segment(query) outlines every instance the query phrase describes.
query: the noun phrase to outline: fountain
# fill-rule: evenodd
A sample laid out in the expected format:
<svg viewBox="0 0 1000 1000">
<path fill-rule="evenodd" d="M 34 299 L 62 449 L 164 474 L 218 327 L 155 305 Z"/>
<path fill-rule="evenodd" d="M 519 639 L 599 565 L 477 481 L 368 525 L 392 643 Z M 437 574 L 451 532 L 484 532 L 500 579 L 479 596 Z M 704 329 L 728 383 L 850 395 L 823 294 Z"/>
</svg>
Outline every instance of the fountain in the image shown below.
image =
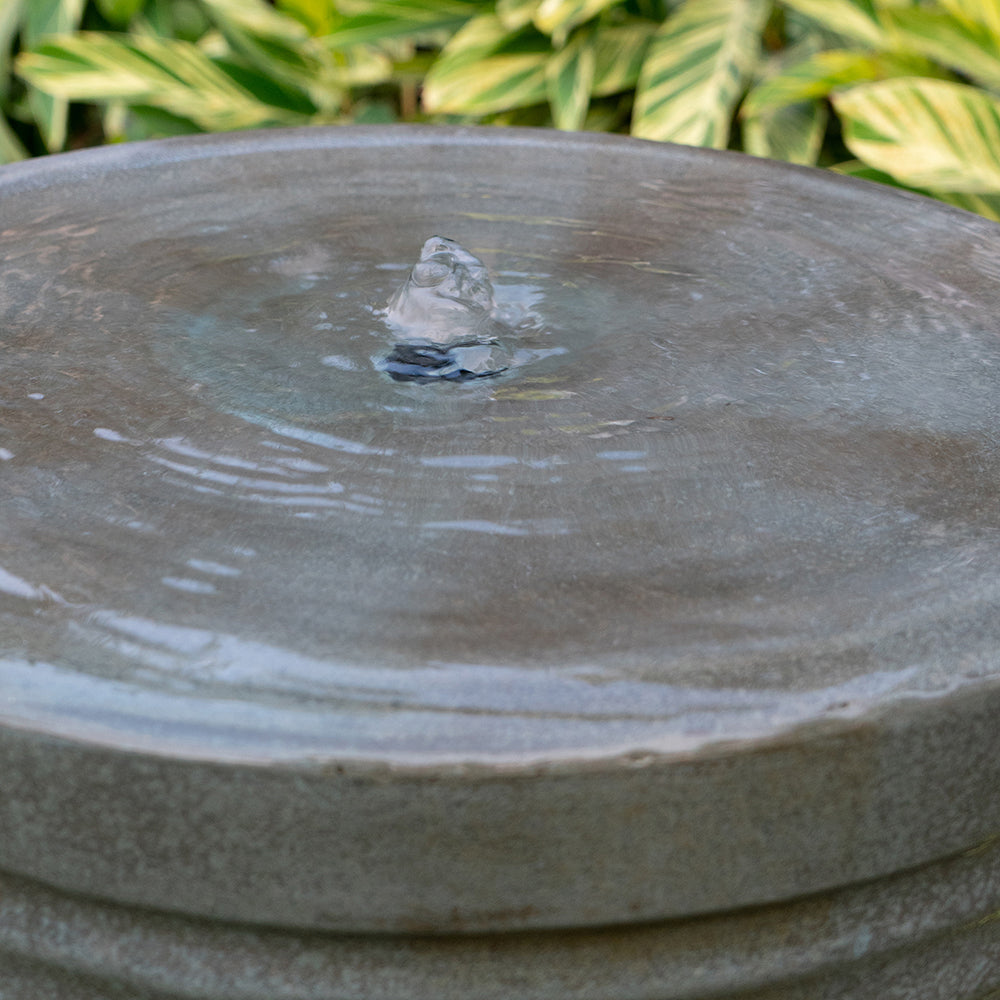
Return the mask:
<svg viewBox="0 0 1000 1000">
<path fill-rule="evenodd" d="M 420 259 L 391 299 L 385 313 L 388 325 L 403 342 L 395 345 L 380 367 L 397 381 L 420 381 L 436 378 L 455 380 L 497 376 L 510 368 L 514 358 L 500 346 L 500 338 L 513 338 L 517 333 L 499 319 L 493 289 L 485 265 L 456 242 L 447 238 L 431 237 L 422 247 Z"/>
<path fill-rule="evenodd" d="M 924 199 L 832 175 L 742 157 L 610 137 L 520 131 L 404 127 L 297 130 L 177 139 L 51 157 L 2 169 L 0 552 L 0 966 L 4 998 L 265 1000 L 679 1000 L 698 997 L 979 997 L 1000 986 L 1000 735 L 1000 390 L 1000 228 Z"/>
</svg>

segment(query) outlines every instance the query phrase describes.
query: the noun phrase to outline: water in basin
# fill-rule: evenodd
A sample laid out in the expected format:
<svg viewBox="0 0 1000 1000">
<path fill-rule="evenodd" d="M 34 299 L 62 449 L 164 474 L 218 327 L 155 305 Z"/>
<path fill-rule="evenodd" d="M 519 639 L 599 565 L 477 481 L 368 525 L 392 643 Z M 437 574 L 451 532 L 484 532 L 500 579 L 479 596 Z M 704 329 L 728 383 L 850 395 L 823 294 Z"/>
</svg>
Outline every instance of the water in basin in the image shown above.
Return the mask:
<svg viewBox="0 0 1000 1000">
<path fill-rule="evenodd" d="M 662 184 L 641 209 L 672 224 L 640 231 L 627 208 L 619 219 L 486 212 L 462 202 L 399 215 L 390 228 L 368 215 L 316 210 L 287 191 L 265 216 L 246 217 L 243 193 L 191 195 L 183 211 L 149 210 L 96 218 L 45 202 L 7 210 L 9 254 L 3 273 L 5 350 L 0 461 L 6 497 L 0 516 L 0 630 L 9 714 L 129 744 L 168 739 L 188 752 L 492 757 L 639 745 L 683 749 L 816 714 L 858 711 L 886 692 L 933 690 L 955 681 L 946 648 L 964 634 L 963 677 L 989 673 L 995 635 L 971 627 L 997 599 L 998 345 L 990 317 L 928 281 L 920 250 L 883 258 L 879 227 L 842 239 L 835 219 L 807 234 L 789 222 L 800 207 L 769 204 L 765 229 L 749 197 L 738 228 L 690 187 Z M 486 270 L 495 296 L 481 323 L 439 342 L 400 317 L 398 295 L 429 237 L 443 233 Z M 401 344 L 447 352 L 487 346 L 497 354 L 470 378 L 395 378 L 386 363 Z"/>
</svg>

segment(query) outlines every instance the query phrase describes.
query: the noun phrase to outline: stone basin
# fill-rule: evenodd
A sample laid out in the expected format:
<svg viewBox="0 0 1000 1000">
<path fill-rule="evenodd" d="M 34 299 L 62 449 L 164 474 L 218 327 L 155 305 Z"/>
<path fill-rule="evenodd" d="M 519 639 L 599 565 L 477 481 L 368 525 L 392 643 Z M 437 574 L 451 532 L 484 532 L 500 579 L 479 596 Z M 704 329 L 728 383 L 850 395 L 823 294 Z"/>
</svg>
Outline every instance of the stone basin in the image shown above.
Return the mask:
<svg viewBox="0 0 1000 1000">
<path fill-rule="evenodd" d="M 0 964 L 9 998 L 448 998 L 979 997 L 1000 985 L 1000 602 L 1000 227 L 898 190 L 751 158 L 612 137 L 525 130 L 357 127 L 186 138 L 55 156 L 0 169 L 0 637 Z M 393 382 L 377 364 L 393 340 L 379 315 L 431 234 L 453 237 L 488 266 L 499 305 L 530 361 L 488 380 L 430 384 Z"/>
</svg>

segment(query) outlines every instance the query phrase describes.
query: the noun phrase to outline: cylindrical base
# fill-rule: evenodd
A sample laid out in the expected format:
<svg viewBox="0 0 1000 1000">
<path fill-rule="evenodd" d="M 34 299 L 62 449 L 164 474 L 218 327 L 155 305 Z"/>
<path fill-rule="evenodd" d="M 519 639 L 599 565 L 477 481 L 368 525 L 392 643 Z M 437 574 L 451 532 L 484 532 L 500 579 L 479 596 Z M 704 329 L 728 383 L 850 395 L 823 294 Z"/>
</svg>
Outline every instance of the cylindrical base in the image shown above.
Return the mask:
<svg viewBox="0 0 1000 1000">
<path fill-rule="evenodd" d="M 72 897 L 14 876 L 0 876 L 0 999 L 5 1000 L 465 1000 L 813 1000 L 974 1000 L 1000 988 L 1000 837 L 958 857 L 886 878 L 791 902 L 685 920 L 593 930 L 462 936 L 335 935 L 222 924 Z"/>
</svg>

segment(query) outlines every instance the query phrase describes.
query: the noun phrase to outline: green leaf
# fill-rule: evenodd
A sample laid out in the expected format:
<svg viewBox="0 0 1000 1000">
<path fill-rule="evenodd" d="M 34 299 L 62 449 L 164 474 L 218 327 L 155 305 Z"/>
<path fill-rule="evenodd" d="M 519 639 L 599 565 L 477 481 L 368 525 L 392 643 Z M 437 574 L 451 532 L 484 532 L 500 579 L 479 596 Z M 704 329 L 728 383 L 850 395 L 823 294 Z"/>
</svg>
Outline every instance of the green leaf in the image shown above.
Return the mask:
<svg viewBox="0 0 1000 1000">
<path fill-rule="evenodd" d="M 0 114 L 0 163 L 8 163 L 27 158 L 29 154 L 4 117 Z"/>
<path fill-rule="evenodd" d="M 930 196 L 963 209 L 985 217 L 994 221 L 1000 221 L 1000 194 L 981 194 L 947 191 L 929 191 Z"/>
<path fill-rule="evenodd" d="M 842 122 L 845 143 L 855 156 L 909 186 L 972 193 L 1000 192 L 1000 100 L 972 87 L 947 81 L 912 78 L 902 78 L 857 86 L 833 96 L 833 104 Z"/>
<path fill-rule="evenodd" d="M 56 38 L 19 58 L 17 71 L 33 86 L 57 98 L 103 103 L 113 101 L 147 105 L 193 121 L 202 129 L 214 131 L 278 124 L 305 124 L 309 116 L 262 102 L 237 82 L 197 47 L 187 42 L 143 36 L 120 36 L 85 32 Z"/>
<path fill-rule="evenodd" d="M 86 0 L 29 0 L 23 7 L 24 14 L 22 25 L 25 45 L 31 46 L 46 35 L 71 31 L 79 28 Z"/>
<path fill-rule="evenodd" d="M 14 40 L 20 28 L 23 7 L 26 0 L 0 0 L 0 74 L 6 77 L 10 70 L 11 56 Z"/>
<path fill-rule="evenodd" d="M 658 27 L 652 21 L 636 19 L 620 25 L 602 26 L 596 31 L 594 41 L 595 67 L 592 94 L 597 97 L 624 92 L 635 87 L 651 40 Z"/>
<path fill-rule="evenodd" d="M 563 130 L 580 130 L 586 119 L 595 72 L 595 55 L 592 31 L 579 31 L 561 50 L 548 60 L 545 68 L 548 96 L 555 128 Z"/>
<path fill-rule="evenodd" d="M 425 78 L 423 90 L 423 107 L 429 113 L 482 115 L 545 102 L 549 94 L 545 67 L 551 52 L 541 47 L 528 34 L 509 34 L 496 14 L 484 14 L 467 23 L 447 44 Z"/>
<path fill-rule="evenodd" d="M 388 57 L 361 46 L 332 50 L 327 44 L 310 37 L 307 29 L 300 21 L 277 10 L 261 0 L 203 0 L 209 15 L 222 32 L 233 51 L 241 56 L 261 75 L 304 95 L 329 119 L 334 118 L 343 102 L 346 88 L 355 83 L 377 83 L 390 79 L 392 68 Z"/>
<path fill-rule="evenodd" d="M 50 34 L 75 31 L 80 25 L 86 0 L 30 0 L 23 6 L 22 33 L 22 47 L 27 48 L 33 46 L 43 37 Z M 28 95 L 28 102 L 34 119 L 47 149 L 52 152 L 62 149 L 66 141 L 68 114 L 68 102 L 50 95 L 32 90 Z"/>
<path fill-rule="evenodd" d="M 860 160 L 855 159 L 835 164 L 830 168 L 833 172 L 878 183 L 897 188 L 911 190 L 890 175 L 871 166 Z"/>
<path fill-rule="evenodd" d="M 827 97 L 833 90 L 871 80 L 877 80 L 906 75 L 938 75 L 936 70 L 922 58 L 853 50 L 831 50 L 818 53 L 761 82 L 747 96 L 741 108 L 741 115 L 753 117 L 784 106 Z"/>
<path fill-rule="evenodd" d="M 436 75 L 432 80 L 429 76 L 424 92 L 424 108 L 430 113 L 467 114 L 477 116 L 531 105 L 545 101 L 548 95 L 544 56 L 528 54 L 496 55 L 485 60 L 476 68 L 469 68 L 460 73 Z"/>
<path fill-rule="evenodd" d="M 137 16 L 130 26 L 133 32 L 150 34 L 196 42 L 211 28 L 203 8 L 197 0 L 146 0 L 141 14 Z"/>
<path fill-rule="evenodd" d="M 472 65 L 496 53 L 521 37 L 526 33 L 518 31 L 509 31 L 497 14 L 486 13 L 474 18 L 465 23 L 452 37 L 445 46 L 429 72 L 429 76 L 446 71 Z M 538 50 L 543 52 L 548 44 Z"/>
<path fill-rule="evenodd" d="M 295 18 L 306 27 L 310 34 L 314 36 L 324 35 L 333 31 L 335 22 L 337 18 L 332 3 L 328 0 L 276 0 L 276 9 Z"/>
<path fill-rule="evenodd" d="M 934 60 L 988 86 L 1000 87 L 1000 41 L 985 25 L 960 20 L 949 14 L 943 14 L 919 8 L 908 8 L 886 12 L 886 23 L 894 29 L 897 43 Z"/>
<path fill-rule="evenodd" d="M 835 165 L 832 169 L 836 172 L 874 182 L 896 187 L 901 187 L 947 203 L 995 221 L 1000 221 L 1000 194 L 978 194 L 949 191 L 939 191 L 909 187 L 901 184 L 889 174 L 877 170 L 858 160 L 854 160 Z"/>
<path fill-rule="evenodd" d="M 556 46 L 561 47 L 572 30 L 606 9 L 618 5 L 622 0 L 541 0 L 533 16 L 534 25 L 544 33 L 551 36 Z"/>
<path fill-rule="evenodd" d="M 978 24 L 985 28 L 994 39 L 1000 39 L 1000 0 L 939 0 L 940 5 L 957 20 L 966 24 Z"/>
<path fill-rule="evenodd" d="M 344 17 L 327 40 L 330 45 L 346 47 L 362 44 L 373 44 L 400 37 L 424 37 L 440 32 L 450 32 L 458 29 L 476 15 L 481 7 L 475 0 L 367 0 L 361 4 L 340 5 L 349 16 Z"/>
<path fill-rule="evenodd" d="M 144 0 L 97 0 L 97 6 L 103 17 L 116 26 L 125 27 L 144 5 Z"/>
<path fill-rule="evenodd" d="M 651 41 L 637 86 L 632 131 L 638 137 L 720 148 L 727 146 L 733 110 L 759 57 L 761 32 L 771 9 L 769 0 L 688 0 L 675 15 L 669 18 Z"/>
<path fill-rule="evenodd" d="M 235 28 L 249 36 L 292 44 L 300 44 L 310 36 L 302 22 L 281 12 L 262 0 L 201 0 L 212 20 L 217 24 Z"/>
<path fill-rule="evenodd" d="M 106 134 L 113 136 L 118 141 L 131 141 L 154 138 L 162 138 L 195 134 L 202 131 L 191 120 L 168 113 L 164 110 L 141 105 L 125 108 L 122 125 L 117 130 L 111 127 L 112 123 L 105 122 Z"/>
<path fill-rule="evenodd" d="M 496 0 L 496 14 L 505 28 L 509 31 L 516 31 L 531 23 L 541 0 Z"/>
<path fill-rule="evenodd" d="M 298 21 L 277 11 L 261 0 L 202 0 L 212 20 L 222 32 L 233 51 L 238 53 L 259 69 L 296 85 L 307 87 L 317 68 L 314 60 L 310 60 L 303 51 L 310 39 L 305 27 Z"/>
<path fill-rule="evenodd" d="M 742 143 L 744 151 L 752 155 L 812 166 L 817 162 L 825 133 L 828 117 L 826 106 L 820 101 L 803 101 L 765 110 L 746 119 L 742 126 Z"/>
<path fill-rule="evenodd" d="M 887 47 L 890 41 L 882 23 L 880 5 L 874 0 L 782 0 L 783 4 L 809 17 L 827 30 L 871 47 Z"/>
</svg>

